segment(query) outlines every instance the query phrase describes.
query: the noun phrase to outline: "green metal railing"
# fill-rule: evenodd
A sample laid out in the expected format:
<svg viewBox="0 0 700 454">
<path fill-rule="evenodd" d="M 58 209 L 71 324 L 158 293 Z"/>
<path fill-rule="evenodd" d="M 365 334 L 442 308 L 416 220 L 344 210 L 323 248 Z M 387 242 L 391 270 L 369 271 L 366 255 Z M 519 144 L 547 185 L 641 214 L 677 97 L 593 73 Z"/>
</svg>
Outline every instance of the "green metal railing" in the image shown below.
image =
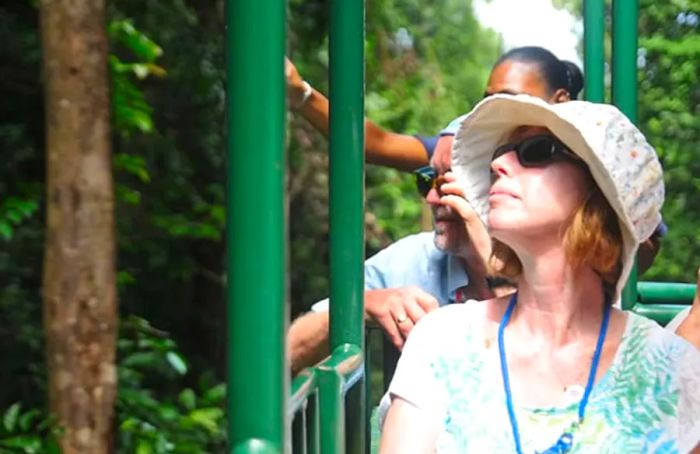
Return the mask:
<svg viewBox="0 0 700 454">
<path fill-rule="evenodd" d="M 333 356 L 319 367 L 321 396 L 321 420 L 334 426 L 334 430 L 322 431 L 321 444 L 323 453 L 362 453 L 366 450 L 365 421 L 364 342 L 364 81 L 364 1 L 330 0 L 330 69 L 329 74 L 330 106 L 330 346 Z M 344 425 L 342 415 L 344 401 L 346 419 Z M 353 384 L 347 389 L 343 389 L 342 383 Z M 341 373 L 350 363 L 355 366 Z M 339 361 L 332 361 L 335 355 L 339 355 Z M 349 381 L 346 376 L 356 377 Z"/>
<path fill-rule="evenodd" d="M 585 97 L 588 101 L 595 102 L 604 102 L 604 72 L 605 62 L 604 45 L 605 23 L 605 9 L 604 0 L 584 0 L 583 8 L 584 12 L 584 76 L 585 80 L 584 87 Z"/>
<path fill-rule="evenodd" d="M 229 333 L 228 378 L 229 452 L 242 454 L 283 452 L 325 454 L 369 452 L 365 369 L 367 362 L 363 314 L 364 198 L 364 54 L 364 1 L 330 1 L 330 341 L 331 355 L 319 364 L 301 372 L 289 385 L 284 339 L 288 317 L 285 293 L 285 220 L 283 203 L 285 162 L 284 145 L 285 90 L 283 64 L 285 40 L 285 2 L 281 0 L 227 1 L 227 139 L 228 155 L 227 234 L 228 256 L 227 320 Z M 615 0 L 613 7 L 613 35 L 612 100 L 635 122 L 637 114 L 636 98 L 637 0 Z M 623 306 L 665 323 L 692 300 L 696 285 L 637 282 L 635 270 L 623 295 Z M 604 102 L 604 0 L 584 0 L 586 99 Z"/>
<path fill-rule="evenodd" d="M 285 49 L 285 2 L 278 0 L 253 0 L 227 2 L 227 116 L 228 178 L 227 217 L 228 313 L 228 409 L 231 453 L 283 453 L 287 430 L 287 404 L 289 389 L 285 359 L 285 327 L 288 316 L 285 301 L 285 244 L 284 185 L 285 157 L 284 149 L 285 109 L 284 55 Z"/>
<path fill-rule="evenodd" d="M 696 291 L 696 284 L 678 283 L 646 282 L 639 282 L 637 285 L 637 292 L 638 300 L 631 309 L 635 312 L 655 320 L 663 325 L 667 324 L 675 316 L 692 302 Z"/>
<path fill-rule="evenodd" d="M 283 327 L 287 317 L 283 289 L 283 242 L 273 241 L 265 255 L 253 255 L 262 241 L 249 241 L 253 238 L 282 237 L 284 223 L 281 201 L 284 166 L 281 128 L 275 127 L 271 138 L 267 123 L 280 121 L 284 111 L 282 71 L 284 34 L 284 2 L 277 0 L 250 2 L 229 2 L 227 42 L 229 46 L 229 149 L 233 151 L 229 168 L 230 193 L 229 204 L 229 276 L 229 328 L 231 333 L 229 367 L 231 438 L 232 452 L 282 452 L 335 454 L 347 452 L 360 454 L 367 451 L 364 367 L 363 268 L 364 248 L 364 2 L 331 1 L 330 8 L 330 338 L 331 355 L 317 366 L 302 371 L 293 381 L 288 406 L 283 355 Z M 273 165 L 272 181 L 264 181 L 276 194 L 260 192 L 261 177 Z M 261 209 L 269 215 L 262 235 L 260 216 L 245 216 Z M 280 15 L 273 21 L 252 21 L 251 17 L 269 17 L 271 11 Z M 253 140 L 267 137 L 264 150 Z M 256 80 L 263 71 L 261 66 L 273 73 Z M 256 211 L 245 204 L 242 200 L 258 206 Z M 265 67 L 259 62 L 280 62 Z M 292 437 L 284 437 L 290 424 Z M 265 311 L 260 308 L 259 301 L 266 301 Z M 257 150 L 238 154 L 236 150 Z"/>
<path fill-rule="evenodd" d="M 613 0 L 612 39 L 612 101 L 633 123 L 637 123 L 637 52 L 638 48 L 637 41 L 638 5 L 637 0 Z M 622 294 L 622 309 L 631 309 L 637 300 L 637 265 L 636 260 Z"/>
</svg>

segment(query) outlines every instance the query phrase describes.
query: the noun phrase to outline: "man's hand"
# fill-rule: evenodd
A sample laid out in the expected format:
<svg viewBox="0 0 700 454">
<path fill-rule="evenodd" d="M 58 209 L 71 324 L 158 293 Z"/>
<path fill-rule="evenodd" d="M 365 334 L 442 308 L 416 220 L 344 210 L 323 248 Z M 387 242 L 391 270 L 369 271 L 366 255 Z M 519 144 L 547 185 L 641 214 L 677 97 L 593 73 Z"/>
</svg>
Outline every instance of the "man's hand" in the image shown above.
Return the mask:
<svg viewBox="0 0 700 454">
<path fill-rule="evenodd" d="M 303 80 L 295 66 L 286 56 L 285 58 L 285 73 L 287 88 L 288 103 L 293 108 L 297 107 L 301 104 L 304 97 L 304 87 Z"/>
<path fill-rule="evenodd" d="M 473 252 L 474 258 L 479 258 L 484 267 L 489 263 L 491 252 L 491 239 L 486 227 L 465 197 L 462 187 L 457 183 L 455 175 L 451 172 L 444 173 L 444 183 L 440 186 L 441 202 L 450 207 L 461 217 L 464 222 L 469 239 L 470 245 Z M 474 266 L 473 260 L 469 260 L 470 265 Z"/>
<path fill-rule="evenodd" d="M 682 337 L 691 343 L 700 350 L 700 268 L 698 272 L 696 292 L 691 309 L 684 321 L 679 326 L 676 331 L 676 334 Z"/>
<path fill-rule="evenodd" d="M 369 290 L 365 291 L 365 316 L 374 320 L 380 325 L 394 345 L 401 350 L 408 335 L 418 320 L 439 306 L 437 299 L 414 285 L 400 288 Z"/>
</svg>

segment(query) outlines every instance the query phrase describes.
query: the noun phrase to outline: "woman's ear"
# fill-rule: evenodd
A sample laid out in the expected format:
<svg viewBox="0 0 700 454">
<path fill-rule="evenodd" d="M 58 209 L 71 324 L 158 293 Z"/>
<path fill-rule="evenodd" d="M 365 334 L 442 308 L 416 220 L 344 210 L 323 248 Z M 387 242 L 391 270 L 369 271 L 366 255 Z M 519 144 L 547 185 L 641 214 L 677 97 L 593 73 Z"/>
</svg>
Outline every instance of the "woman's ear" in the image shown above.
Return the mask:
<svg viewBox="0 0 700 454">
<path fill-rule="evenodd" d="M 556 90 L 554 94 L 551 98 L 551 102 L 554 103 L 560 103 L 564 102 L 571 101 L 571 97 L 569 92 L 562 88 L 560 88 Z"/>
</svg>

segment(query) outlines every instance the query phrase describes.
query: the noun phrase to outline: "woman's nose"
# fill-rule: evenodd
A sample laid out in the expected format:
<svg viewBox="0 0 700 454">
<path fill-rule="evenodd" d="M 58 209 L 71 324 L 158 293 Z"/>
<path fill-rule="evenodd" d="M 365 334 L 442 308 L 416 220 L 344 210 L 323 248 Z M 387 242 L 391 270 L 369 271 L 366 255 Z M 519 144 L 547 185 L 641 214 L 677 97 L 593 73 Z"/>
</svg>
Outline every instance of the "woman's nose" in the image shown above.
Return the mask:
<svg viewBox="0 0 700 454">
<path fill-rule="evenodd" d="M 515 165 L 517 165 L 517 157 L 515 151 L 509 151 L 499 156 L 491 162 L 491 169 L 493 174 L 497 177 L 510 175 Z"/>
</svg>

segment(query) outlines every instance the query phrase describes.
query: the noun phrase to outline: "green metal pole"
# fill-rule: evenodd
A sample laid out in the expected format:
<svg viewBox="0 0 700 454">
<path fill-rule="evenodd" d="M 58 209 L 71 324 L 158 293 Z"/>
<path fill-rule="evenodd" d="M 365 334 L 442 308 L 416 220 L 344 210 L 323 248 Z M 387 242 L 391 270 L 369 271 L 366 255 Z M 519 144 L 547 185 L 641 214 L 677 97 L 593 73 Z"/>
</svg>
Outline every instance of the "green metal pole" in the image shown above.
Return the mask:
<svg viewBox="0 0 700 454">
<path fill-rule="evenodd" d="M 363 261 L 364 253 L 364 31 L 364 14 L 363 1 L 332 0 L 331 4 L 330 29 L 330 236 L 330 350 L 347 343 L 362 347 L 364 340 L 363 297 L 364 281 Z"/>
<path fill-rule="evenodd" d="M 228 151 L 227 174 L 227 246 L 228 284 L 227 291 L 229 452 L 241 453 L 264 452 L 282 452 L 284 448 L 289 387 L 286 377 L 284 336 L 286 319 L 284 268 L 285 260 L 285 221 L 283 204 L 285 160 L 284 147 L 285 93 L 284 69 L 286 1 L 280 0 L 233 0 L 226 3 L 227 91 L 227 145 Z"/>
<path fill-rule="evenodd" d="M 320 431 L 320 450 L 321 454 L 344 454 L 346 451 L 345 440 L 347 436 L 346 430 L 345 411 L 345 400 L 342 389 L 343 387 L 343 378 L 334 368 L 323 365 L 316 369 L 319 377 L 319 413 L 321 424 Z"/>
<path fill-rule="evenodd" d="M 592 102 L 604 102 L 604 65 L 605 61 L 604 48 L 605 13 L 604 0 L 584 0 L 584 74 L 585 80 L 584 87 L 585 99 Z"/>
<path fill-rule="evenodd" d="M 633 123 L 637 123 L 637 52 L 638 0 L 613 0 L 613 12 L 612 29 L 613 35 L 612 58 L 612 101 Z M 622 309 L 631 309 L 637 301 L 637 267 L 636 261 L 622 295 Z"/>
<path fill-rule="evenodd" d="M 364 36 L 364 0 L 331 0 L 330 5 L 330 37 L 329 41 L 330 71 L 330 246 L 330 347 L 332 352 L 345 344 L 355 345 L 364 353 L 364 314 L 363 307 L 364 285 Z M 365 411 L 364 384 L 361 379 L 349 393 L 346 404 L 346 452 L 361 453 L 365 451 Z"/>
</svg>

